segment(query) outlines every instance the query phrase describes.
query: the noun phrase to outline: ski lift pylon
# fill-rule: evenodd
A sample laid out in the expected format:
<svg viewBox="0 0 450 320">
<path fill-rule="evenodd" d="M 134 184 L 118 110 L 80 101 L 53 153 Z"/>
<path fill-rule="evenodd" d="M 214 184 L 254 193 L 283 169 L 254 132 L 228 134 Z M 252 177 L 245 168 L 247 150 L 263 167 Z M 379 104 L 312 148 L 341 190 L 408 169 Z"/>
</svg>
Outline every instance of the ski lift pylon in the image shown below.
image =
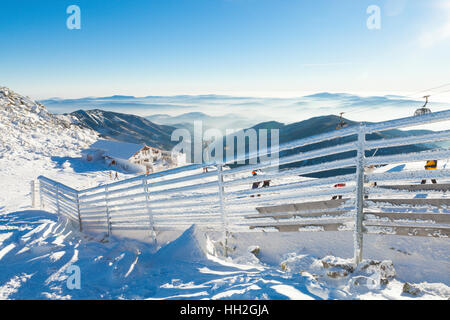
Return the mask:
<svg viewBox="0 0 450 320">
<path fill-rule="evenodd" d="M 429 101 L 430 95 L 429 95 L 422 97 L 426 99 L 424 106 L 420 108 L 415 111 L 414 116 L 419 116 L 427 114 L 432 113 L 430 109 L 425 107 L 427 106 Z"/>
<path fill-rule="evenodd" d="M 341 112 L 340 115 L 340 121 L 337 126 L 336 129 L 340 129 L 348 127 L 348 123 L 344 121 L 343 116 L 344 112 Z"/>
</svg>

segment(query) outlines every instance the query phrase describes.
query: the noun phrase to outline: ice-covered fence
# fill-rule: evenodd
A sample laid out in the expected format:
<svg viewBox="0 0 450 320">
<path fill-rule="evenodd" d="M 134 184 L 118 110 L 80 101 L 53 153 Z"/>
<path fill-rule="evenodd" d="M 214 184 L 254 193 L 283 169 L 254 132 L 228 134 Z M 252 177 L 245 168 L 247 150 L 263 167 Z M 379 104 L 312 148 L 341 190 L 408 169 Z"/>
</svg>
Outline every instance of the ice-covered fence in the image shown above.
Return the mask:
<svg viewBox="0 0 450 320">
<path fill-rule="evenodd" d="M 401 119 L 349 128 L 344 134 L 349 135 L 353 129 L 357 137 L 353 142 L 317 151 L 315 157 L 328 155 L 332 152 L 340 153 L 355 150 L 354 157 L 347 159 L 299 168 L 292 171 L 302 174 L 346 167 L 355 167 L 355 174 L 337 176 L 298 183 L 297 190 L 290 203 L 284 196 L 282 203 L 275 205 L 265 197 L 257 200 L 261 205 L 257 208 L 258 214 L 253 213 L 245 217 L 250 220 L 250 229 L 275 229 L 279 231 L 307 231 L 311 230 L 330 231 L 353 230 L 355 234 L 355 259 L 358 263 L 362 258 L 362 242 L 364 233 L 450 237 L 450 201 L 446 194 L 450 189 L 448 182 L 450 175 L 448 168 L 442 168 L 435 170 L 425 170 L 424 165 L 427 160 L 448 160 L 450 156 L 449 147 L 441 148 L 434 146 L 429 150 L 390 155 L 373 155 L 379 150 L 396 147 L 428 144 L 428 150 L 435 143 L 450 140 L 450 130 L 431 133 L 421 132 L 411 136 L 387 139 L 376 139 L 368 140 L 369 135 L 389 130 L 449 120 L 450 112 L 446 111 L 425 116 Z M 421 164 L 415 168 L 399 172 L 369 173 L 377 166 L 417 162 Z M 332 133 L 292 143 L 290 147 L 312 143 L 321 142 L 326 139 L 340 137 L 338 131 Z M 318 199 L 331 194 L 339 194 L 344 200 Z M 421 185 L 420 180 L 434 180 L 441 182 L 431 185 Z M 307 160 L 310 156 L 307 152 L 292 156 Z M 331 189 L 334 183 L 344 186 L 340 191 Z M 414 197 L 424 197 L 427 199 L 409 199 Z"/>
<path fill-rule="evenodd" d="M 90 229 L 106 230 L 110 233 L 116 230 L 149 230 L 153 235 L 155 231 L 173 230 L 184 230 L 194 223 L 205 228 L 216 229 L 221 229 L 223 221 L 220 211 L 220 207 L 218 183 L 218 172 L 201 173 L 201 165 L 192 165 L 186 167 L 174 169 L 163 172 L 138 177 L 79 191 L 80 210 L 83 226 Z"/>
<path fill-rule="evenodd" d="M 158 231 L 171 230 L 184 230 L 194 223 L 208 230 L 218 230 L 223 232 L 225 239 L 230 232 L 266 230 L 281 231 L 330 231 L 353 230 L 355 235 L 355 261 L 361 260 L 363 234 L 368 232 L 419 235 L 446 236 L 449 226 L 446 210 L 448 203 L 442 181 L 450 178 L 449 168 L 428 171 L 418 168 L 408 171 L 381 173 L 371 173 L 367 171 L 371 165 L 378 166 L 418 161 L 450 159 L 450 150 L 432 144 L 450 139 L 450 130 L 429 133 L 419 132 L 412 136 L 387 139 L 373 139 L 373 134 L 385 131 L 450 120 L 450 110 L 436 113 L 373 124 L 355 126 L 292 142 L 280 146 L 276 151 L 283 155 L 278 161 L 266 160 L 261 161 L 257 154 L 249 154 L 244 157 L 210 165 L 213 169 L 206 173 L 201 172 L 204 165 L 196 164 L 78 191 L 44 177 L 39 177 L 42 193 L 52 209 L 80 223 L 80 228 L 111 233 L 115 231 L 148 231 L 153 238 Z M 438 179 L 441 184 L 433 189 L 428 186 L 427 197 L 441 199 L 441 207 L 434 206 L 432 199 L 422 200 L 421 204 L 406 201 L 415 195 L 408 188 L 420 179 Z M 427 150 L 391 155 L 386 152 L 380 152 L 374 157 L 375 151 L 421 144 L 428 144 Z M 425 210 L 405 222 L 401 213 L 415 211 L 420 207 Z M 270 187 L 252 189 L 252 184 L 270 180 Z M 256 164 L 233 166 L 239 160 L 250 160 L 256 158 Z M 257 169 L 263 170 L 258 176 L 252 176 L 251 172 Z M 395 199 L 404 201 L 396 204 Z"/>
<path fill-rule="evenodd" d="M 39 188 L 40 204 L 41 208 L 50 209 L 56 213 L 66 217 L 78 224 L 82 231 L 82 226 L 80 212 L 79 208 L 78 191 L 74 189 L 45 177 L 40 176 L 38 179 L 39 181 Z"/>
</svg>

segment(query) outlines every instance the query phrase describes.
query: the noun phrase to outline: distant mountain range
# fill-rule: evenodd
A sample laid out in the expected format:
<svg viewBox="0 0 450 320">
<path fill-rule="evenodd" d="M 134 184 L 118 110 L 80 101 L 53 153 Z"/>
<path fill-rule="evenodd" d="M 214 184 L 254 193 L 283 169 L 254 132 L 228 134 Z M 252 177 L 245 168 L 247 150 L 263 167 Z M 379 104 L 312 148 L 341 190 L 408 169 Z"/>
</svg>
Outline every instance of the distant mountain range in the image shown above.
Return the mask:
<svg viewBox="0 0 450 320">
<path fill-rule="evenodd" d="M 176 116 L 172 116 L 165 114 L 156 114 L 145 118 L 157 124 L 168 125 L 179 128 L 185 128 L 192 132 L 193 132 L 194 122 L 198 120 L 202 122 L 203 129 L 215 128 L 221 130 L 224 135 L 227 129 L 232 129 L 236 130 L 251 127 L 254 123 L 255 119 L 249 119 L 238 114 L 227 114 L 220 116 L 211 116 L 201 112 L 189 112 L 191 113 L 186 113 Z"/>
<path fill-rule="evenodd" d="M 335 131 L 340 121 L 340 117 L 333 115 L 328 115 L 326 116 L 314 117 L 307 120 L 290 124 L 285 124 L 274 121 L 261 123 L 251 128 L 257 129 L 280 129 L 280 144 L 288 143 L 292 141 L 317 135 L 333 131 Z M 419 133 L 432 132 L 428 130 L 389 130 L 373 135 L 368 135 L 367 140 L 386 138 L 390 138 L 408 136 Z M 344 121 L 350 126 L 358 125 L 361 123 L 343 118 Z"/>
<path fill-rule="evenodd" d="M 303 121 L 286 125 L 282 123 L 274 121 L 262 123 L 252 127 L 254 129 L 279 129 L 279 141 L 280 145 L 297 140 L 306 138 L 329 132 L 335 131 L 341 119 L 337 116 L 332 115 L 316 117 Z M 355 135 L 347 137 L 340 138 L 280 152 L 279 157 L 283 157 L 304 152 L 315 150 L 353 141 L 357 140 Z M 393 148 L 387 148 L 365 152 L 367 157 L 373 156 L 375 152 L 377 156 L 403 153 L 416 152 L 427 150 L 437 146 L 433 145 L 420 144 L 420 145 L 401 146 Z M 306 166 L 353 157 L 356 155 L 356 151 L 352 151 L 334 155 L 326 156 L 281 166 L 281 169 L 292 167 L 299 167 Z M 367 140 L 389 139 L 392 138 L 409 136 L 414 134 L 432 132 L 428 130 L 388 130 L 381 132 L 367 135 Z M 307 175 L 313 177 L 323 177 L 351 173 L 355 171 L 354 169 L 341 169 Z M 359 125 L 359 122 L 344 119 L 349 127 Z M 248 142 L 246 145 L 246 152 L 248 152 Z M 235 149 L 235 157 L 236 155 L 236 147 Z"/>
<path fill-rule="evenodd" d="M 71 130 L 74 140 L 80 132 L 80 137 L 84 135 L 91 137 L 90 141 L 97 138 L 97 133 L 104 138 L 133 143 L 145 144 L 167 150 L 171 150 L 179 141 L 171 141 L 172 132 L 179 127 L 190 127 L 196 119 L 205 122 L 204 130 L 216 126 L 235 128 L 247 124 L 240 121 L 236 114 L 230 113 L 223 116 L 211 116 L 205 113 L 197 112 L 186 113 L 179 116 L 172 116 L 165 114 L 159 114 L 149 118 L 153 121 L 140 116 L 96 109 L 90 110 L 80 110 L 60 115 L 55 115 L 47 111 L 43 105 L 27 98 L 16 94 L 6 88 L 0 88 L 0 101 L 3 105 L 4 117 L 0 119 L 4 121 L 3 126 L 12 132 L 4 137 L 0 136 L 0 143 L 3 137 L 4 150 L 0 150 L 0 157 L 12 150 L 10 146 L 19 144 L 7 141 L 21 139 L 20 144 L 29 144 L 25 140 L 42 138 L 46 135 L 36 135 L 32 138 L 28 137 L 24 140 L 14 133 L 17 128 L 22 128 L 34 129 L 43 126 L 49 130 L 66 133 Z M 277 121 L 270 121 L 262 122 L 248 127 L 255 129 L 279 129 L 280 144 L 329 132 L 335 131 L 340 118 L 334 115 L 327 115 L 287 124 Z M 422 144 L 381 149 L 377 151 L 377 155 L 386 155 L 421 151 L 436 147 L 450 147 L 446 144 Z M 355 140 L 353 136 L 323 142 L 282 152 L 281 157 L 331 146 Z M 368 135 L 367 140 L 403 137 L 418 133 L 431 132 L 426 130 L 388 130 L 380 133 Z M 341 154 L 317 158 L 292 164 L 286 167 L 296 167 L 315 164 L 325 161 L 342 159 L 354 156 L 354 152 L 347 152 Z M 131 99 L 125 96 L 117 96 L 109 98 L 117 101 Z M 344 119 L 349 126 L 359 125 L 359 122 Z M 332 99 L 332 94 L 321 94 L 322 99 Z M 44 140 L 38 146 L 45 146 L 45 150 L 50 148 Z M 373 157 L 374 150 L 367 152 L 366 156 Z M 350 172 L 352 170 L 340 170 L 338 174 Z M 329 175 L 325 172 L 313 176 Z M 212 101 L 218 97 L 209 97 Z M 37 114 L 39 120 L 35 119 Z"/>
<path fill-rule="evenodd" d="M 178 142 L 171 141 L 172 132 L 179 126 L 191 127 L 194 120 L 206 120 L 209 124 L 218 121 L 217 117 L 211 117 L 205 114 L 197 113 L 189 113 L 177 118 L 164 115 L 158 115 L 154 117 L 155 121 L 173 123 L 173 126 L 157 124 L 142 117 L 94 109 L 86 111 L 80 110 L 64 116 L 71 118 L 73 122 L 97 131 L 103 137 L 125 142 L 142 143 L 164 149 L 169 150 Z M 329 115 L 327 116 L 315 117 L 307 120 L 289 124 L 285 124 L 277 121 L 263 122 L 251 127 L 253 129 L 279 129 L 280 144 L 288 143 L 292 141 L 328 132 L 335 131 L 340 120 L 339 116 Z M 330 146 L 355 140 L 355 137 L 345 137 L 283 152 L 280 157 Z M 377 151 L 377 155 L 384 155 L 413 152 L 426 150 L 435 146 L 423 145 L 401 146 L 403 147 L 381 149 Z M 389 130 L 384 132 L 368 135 L 367 139 L 386 139 L 405 136 L 430 131 L 422 130 L 403 131 L 399 130 Z M 289 165 L 283 167 L 296 167 L 320 163 L 324 161 L 337 160 L 354 156 L 354 151 L 341 154 L 318 158 Z M 359 125 L 358 122 L 344 119 L 349 126 Z M 369 151 L 366 156 L 372 156 L 375 151 Z M 348 173 L 352 170 L 342 170 L 338 173 Z M 207 126 L 202 129 L 206 130 Z"/>
<path fill-rule="evenodd" d="M 264 97 L 246 97 L 218 95 L 197 95 L 153 96 L 139 97 L 120 95 L 105 97 L 89 97 L 77 99 L 68 99 L 54 98 L 39 101 L 54 113 L 69 113 L 78 110 L 87 110 L 98 109 L 121 113 L 126 113 L 146 117 L 151 121 L 160 124 L 188 128 L 192 125 L 192 120 L 203 120 L 206 127 L 227 128 L 247 128 L 268 121 L 276 121 L 287 124 L 309 119 L 318 115 L 337 114 L 344 111 L 346 117 L 356 121 L 383 121 L 412 115 L 416 109 L 423 105 L 423 100 L 393 95 L 375 96 L 363 96 L 345 93 L 333 93 L 323 92 L 310 95 L 286 98 Z M 429 105 L 432 111 L 445 110 L 449 107 L 448 103 L 441 103 L 432 98 Z"/>
<path fill-rule="evenodd" d="M 95 109 L 86 111 L 79 110 L 65 116 L 70 117 L 73 122 L 96 131 L 103 137 L 119 141 L 141 144 L 145 144 L 162 149 L 170 150 L 176 143 L 171 141 L 171 134 L 176 128 L 170 126 L 160 125 L 154 123 L 144 118 L 134 115 L 117 113 Z"/>
</svg>

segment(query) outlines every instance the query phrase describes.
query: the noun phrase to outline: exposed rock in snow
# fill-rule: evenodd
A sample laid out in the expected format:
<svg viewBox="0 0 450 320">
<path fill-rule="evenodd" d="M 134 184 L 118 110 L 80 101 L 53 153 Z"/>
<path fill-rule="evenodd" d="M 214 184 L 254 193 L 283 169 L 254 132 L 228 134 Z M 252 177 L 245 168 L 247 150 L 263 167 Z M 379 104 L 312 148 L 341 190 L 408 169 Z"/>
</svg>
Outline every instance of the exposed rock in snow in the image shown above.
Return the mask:
<svg viewBox="0 0 450 320">
<path fill-rule="evenodd" d="M 316 258 L 311 256 L 312 255 L 302 254 L 290 253 L 285 255 L 284 254 L 283 260 L 280 265 L 281 269 L 286 272 L 293 273 L 300 273 L 305 270 L 309 270 L 311 266 L 315 263 L 317 259 Z"/>
<path fill-rule="evenodd" d="M 405 283 L 403 286 L 403 292 L 411 295 L 416 296 L 420 293 L 420 289 L 418 288 L 414 285 L 408 284 L 410 283 Z"/>
<path fill-rule="evenodd" d="M 260 261 L 258 258 L 260 254 L 260 247 L 258 246 L 253 245 L 248 247 L 246 252 L 243 254 L 233 259 L 234 262 L 240 264 L 256 265 L 260 265 Z"/>
<path fill-rule="evenodd" d="M 78 126 L 56 116 L 49 112 L 43 105 L 4 87 L 0 87 L 0 180 L 5 188 L 0 193 L 0 212 L 16 211 L 22 208 L 29 208 L 30 200 L 30 182 L 40 175 L 44 175 L 70 185 L 75 188 L 82 186 L 89 187 L 107 179 L 107 173 L 101 173 L 107 169 L 102 168 L 97 164 L 83 164 L 81 160 L 81 151 L 97 140 L 99 136 L 95 131 Z"/>
<path fill-rule="evenodd" d="M 73 154 L 97 140 L 98 135 L 95 131 L 81 127 L 57 116 L 50 113 L 43 105 L 28 98 L 18 94 L 9 89 L 4 87 L 0 87 L 0 158 L 15 160 L 20 159 L 32 160 L 37 156 L 56 156 Z"/>
</svg>

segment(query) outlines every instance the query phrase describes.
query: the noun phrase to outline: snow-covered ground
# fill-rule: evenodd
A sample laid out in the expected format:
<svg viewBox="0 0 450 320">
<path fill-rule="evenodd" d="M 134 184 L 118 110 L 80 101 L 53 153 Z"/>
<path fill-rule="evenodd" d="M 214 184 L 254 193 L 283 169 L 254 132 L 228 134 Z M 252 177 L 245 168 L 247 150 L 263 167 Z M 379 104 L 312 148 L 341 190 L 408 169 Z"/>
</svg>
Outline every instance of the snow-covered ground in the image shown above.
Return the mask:
<svg viewBox="0 0 450 320">
<path fill-rule="evenodd" d="M 0 92 L 0 276 L 0 299 L 450 299 L 450 248 L 448 239 L 367 235 L 364 239 L 364 256 L 375 260 L 366 260 L 355 270 L 351 258 L 353 254 L 352 232 L 246 233 L 235 234 L 229 246 L 236 248 L 227 259 L 218 255 L 220 234 L 210 233 L 206 234 L 194 225 L 183 233 L 161 233 L 156 244 L 100 235 L 80 233 L 75 225 L 51 213 L 31 208 L 30 181 L 42 174 L 76 188 L 86 188 L 110 181 L 108 168 L 100 164 L 81 162 L 80 151 L 98 138 L 95 132 L 66 124 L 60 119 L 48 113 L 42 106 L 2 88 Z M 81 289 L 69 289 L 67 283 L 72 265 L 79 266 L 81 273 Z M 383 170 L 400 170 L 394 166 Z"/>
<path fill-rule="evenodd" d="M 214 255 L 214 242 L 194 225 L 174 241 L 163 245 L 159 250 L 150 244 L 118 238 L 102 239 L 79 233 L 76 227 L 64 221 L 58 221 L 55 215 L 40 211 L 29 210 L 2 215 L 0 219 L 1 240 L 0 253 L 0 298 L 7 299 L 411 299 L 415 298 L 432 299 L 450 299 L 449 283 L 442 283 L 448 276 L 448 245 L 444 239 L 432 239 L 415 243 L 422 245 L 412 247 L 408 239 L 366 237 L 368 254 L 394 258 L 393 262 L 367 260 L 354 271 L 351 260 L 336 257 L 349 257 L 351 234 L 328 234 L 318 233 L 287 235 L 280 234 L 262 235 L 238 235 L 239 248 L 228 260 Z M 79 266 L 81 273 L 81 289 L 69 289 L 67 285 L 68 269 L 72 265 Z M 410 293 L 403 293 L 406 281 L 410 283 Z"/>
</svg>

